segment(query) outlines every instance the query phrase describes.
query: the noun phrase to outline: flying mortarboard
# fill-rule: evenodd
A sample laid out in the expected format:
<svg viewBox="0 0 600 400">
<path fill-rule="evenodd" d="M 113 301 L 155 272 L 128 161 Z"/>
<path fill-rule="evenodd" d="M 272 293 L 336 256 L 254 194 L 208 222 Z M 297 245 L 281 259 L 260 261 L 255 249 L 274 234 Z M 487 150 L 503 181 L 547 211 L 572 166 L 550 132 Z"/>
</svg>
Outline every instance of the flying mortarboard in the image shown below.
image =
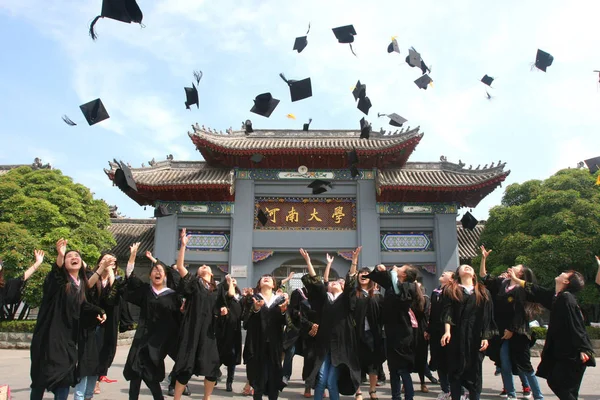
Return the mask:
<svg viewBox="0 0 600 400">
<path fill-rule="evenodd" d="M 196 104 L 198 109 L 199 107 L 199 101 L 198 92 L 196 87 L 193 82 L 191 87 L 185 87 L 186 98 L 186 102 L 185 103 L 186 109 L 190 109 L 190 106 Z"/>
<path fill-rule="evenodd" d="M 92 39 L 96 40 L 97 36 L 93 29 L 95 25 L 100 18 L 108 18 L 127 23 L 142 23 L 143 15 L 141 10 L 135 0 L 103 0 L 101 14 L 94 19 L 90 25 L 89 32 Z"/>
<path fill-rule="evenodd" d="M 400 127 L 408 120 L 399 115 L 395 113 L 387 114 L 379 114 L 378 112 L 378 117 L 385 116 L 389 118 L 390 118 L 389 124 L 393 126 Z"/>
<path fill-rule="evenodd" d="M 359 79 L 355 87 L 352 92 L 355 100 L 366 97 L 366 84 L 361 84 L 361 83 Z"/>
<path fill-rule="evenodd" d="M 584 160 L 585 164 L 587 165 L 589 170 L 592 175 L 600 169 L 600 157 L 595 157 L 590 159 Z"/>
<path fill-rule="evenodd" d="M 68 116 L 64 115 L 63 114 L 62 119 L 63 121 L 70 126 L 76 126 L 77 124 L 71 120 Z"/>
<path fill-rule="evenodd" d="M 114 181 L 118 188 L 126 192 L 131 189 L 137 191 L 137 187 L 131 171 L 129 167 L 123 162 L 118 162 L 115 158 L 114 162 L 120 167 L 115 171 Z"/>
<path fill-rule="evenodd" d="M 82 112 L 87 121 L 90 126 L 100 122 L 110 117 L 105 108 L 100 98 L 92 101 L 84 104 L 80 106 Z"/>
<path fill-rule="evenodd" d="M 360 121 L 361 133 L 360 138 L 362 139 L 364 138 L 369 139 L 372 128 L 371 124 L 363 117 Z"/>
<path fill-rule="evenodd" d="M 247 119 L 243 124 L 243 127 L 245 131 L 246 134 L 252 133 L 253 131 L 252 124 L 251 120 Z"/>
<path fill-rule="evenodd" d="M 414 47 L 409 48 L 409 53 L 405 60 L 407 64 L 408 64 L 412 67 L 420 67 L 422 61 L 421 56 L 414 48 Z"/>
<path fill-rule="evenodd" d="M 278 75 L 289 85 L 291 96 L 291 101 L 293 102 L 308 98 L 312 96 L 312 92 L 311 79 L 309 78 L 303 79 L 298 81 L 296 80 L 287 80 L 282 72 Z"/>
<path fill-rule="evenodd" d="M 344 44 L 349 44 L 352 53 L 356 56 L 355 52 L 353 51 L 352 44 L 354 41 L 354 36 L 357 34 L 352 24 L 351 25 L 343 26 L 335 28 L 332 28 L 332 30 L 339 43 Z"/>
<path fill-rule="evenodd" d="M 163 204 L 162 204 L 158 206 L 160 207 L 155 208 L 154 213 L 154 217 L 157 218 L 173 215 L 168 209 L 167 205 Z"/>
<path fill-rule="evenodd" d="M 264 93 L 257 96 L 254 101 L 254 105 L 250 111 L 257 114 L 268 118 L 272 113 L 279 103 L 281 101 L 272 97 L 271 93 Z"/>
<path fill-rule="evenodd" d="M 434 81 L 426 74 L 414 81 L 414 83 L 421 89 L 427 90 L 427 86 Z"/>
<path fill-rule="evenodd" d="M 486 74 L 481 80 L 482 83 L 491 87 L 492 81 L 493 83 L 494 78 L 489 76 Z"/>
<path fill-rule="evenodd" d="M 545 72 L 546 72 L 547 67 L 551 66 L 554 60 L 553 56 L 548 53 L 538 49 L 537 51 L 535 63 L 534 65 L 539 69 Z"/>
<path fill-rule="evenodd" d="M 369 110 L 372 106 L 371 102 L 369 98 L 365 96 L 365 97 L 360 98 L 358 102 L 357 108 L 365 114 L 368 115 Z"/>
<path fill-rule="evenodd" d="M 258 221 L 263 225 L 261 226 L 265 226 L 269 220 L 267 216 L 263 210 L 261 209 L 259 209 L 257 213 L 257 217 Z"/>
<path fill-rule="evenodd" d="M 355 178 L 359 176 L 360 174 L 359 170 L 358 169 L 355 165 L 352 165 L 350 168 L 350 170 L 352 178 Z"/>
<path fill-rule="evenodd" d="M 306 48 L 307 44 L 307 36 L 303 36 L 296 38 L 294 44 L 293 50 L 299 51 L 297 52 L 300 53 Z M 308 28 L 306 35 L 309 35 L 308 34 L 310 30 L 310 22 Z"/>
<path fill-rule="evenodd" d="M 462 225 L 464 229 L 473 230 L 476 226 L 478 222 L 475 218 L 470 212 L 466 212 L 466 214 L 462 217 L 461 222 Z"/>
<path fill-rule="evenodd" d="M 312 121 L 312 118 L 310 118 L 308 122 L 308 123 L 303 124 L 303 131 L 308 131 L 309 129 L 309 127 Z"/>
<path fill-rule="evenodd" d="M 388 45 L 387 52 L 390 53 L 395 52 L 400 53 L 400 50 L 397 42 L 396 37 L 392 37 L 391 43 Z"/>
<path fill-rule="evenodd" d="M 348 162 L 349 166 L 351 166 L 357 164 L 359 161 L 357 153 L 355 149 L 352 150 L 352 151 L 348 153 Z"/>
<path fill-rule="evenodd" d="M 309 184 L 308 187 L 309 188 L 313 189 L 311 194 L 316 195 L 321 194 L 327 192 L 327 187 L 332 188 L 331 182 L 317 179 Z"/>
</svg>

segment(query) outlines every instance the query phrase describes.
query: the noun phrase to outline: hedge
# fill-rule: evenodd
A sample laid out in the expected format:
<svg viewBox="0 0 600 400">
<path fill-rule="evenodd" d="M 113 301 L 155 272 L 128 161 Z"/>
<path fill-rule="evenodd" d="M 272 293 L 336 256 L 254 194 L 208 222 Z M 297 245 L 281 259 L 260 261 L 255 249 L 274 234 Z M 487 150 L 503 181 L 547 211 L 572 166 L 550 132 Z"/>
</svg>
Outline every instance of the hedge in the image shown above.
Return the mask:
<svg viewBox="0 0 600 400">
<path fill-rule="evenodd" d="M 36 320 L 15 320 L 11 321 L 4 321 L 0 322 L 0 332 L 24 332 L 33 333 L 36 324 Z"/>
<path fill-rule="evenodd" d="M 600 340 L 600 328 L 597 327 L 587 326 L 586 329 L 590 339 L 593 340 Z M 538 339 L 545 339 L 547 331 L 547 329 L 543 327 L 533 327 L 532 332 L 535 338 Z"/>
</svg>

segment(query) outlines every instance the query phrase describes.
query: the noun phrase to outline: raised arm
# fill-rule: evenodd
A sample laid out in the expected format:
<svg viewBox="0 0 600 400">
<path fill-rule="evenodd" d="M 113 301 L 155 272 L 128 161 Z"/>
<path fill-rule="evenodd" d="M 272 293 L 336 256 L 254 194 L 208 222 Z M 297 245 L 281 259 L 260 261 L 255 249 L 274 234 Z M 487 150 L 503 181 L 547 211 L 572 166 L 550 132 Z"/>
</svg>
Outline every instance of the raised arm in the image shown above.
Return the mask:
<svg viewBox="0 0 600 400">
<path fill-rule="evenodd" d="M 57 241 L 56 246 L 57 253 L 56 264 L 57 267 L 62 268 L 64 264 L 64 259 L 66 252 L 67 245 L 68 241 L 63 238 L 62 238 Z"/>
<path fill-rule="evenodd" d="M 596 260 L 598 264 L 598 271 L 596 275 L 595 282 L 596 284 L 600 286 L 600 258 L 597 256 L 595 256 Z"/>
<path fill-rule="evenodd" d="M 188 272 L 187 268 L 185 268 L 184 263 L 185 253 L 188 241 L 189 241 L 189 237 L 187 236 L 187 232 L 186 228 L 183 228 L 180 235 L 181 243 L 177 259 L 177 269 L 179 273 L 182 278 L 186 276 Z"/>
<path fill-rule="evenodd" d="M 314 277 L 317 275 L 312 264 L 310 257 L 308 252 L 301 248 L 300 250 L 299 250 L 306 263 L 309 275 L 309 276 Z"/>
<path fill-rule="evenodd" d="M 150 251 L 146 251 L 145 254 L 146 257 L 154 264 L 156 264 L 158 260 L 157 259 L 153 257 L 152 253 Z"/>
<path fill-rule="evenodd" d="M 35 261 L 33 265 L 24 273 L 23 279 L 24 281 L 28 280 L 31 276 L 39 267 L 43 262 L 45 253 L 41 250 L 36 250 L 34 251 L 35 257 Z"/>
<path fill-rule="evenodd" d="M 352 256 L 352 262 L 351 267 L 349 272 L 349 276 L 353 276 L 356 275 L 357 271 L 357 266 L 359 255 L 362 249 L 362 246 L 359 246 L 353 251 Z"/>
<path fill-rule="evenodd" d="M 482 279 L 483 278 L 487 276 L 486 264 L 486 260 L 489 255 L 493 250 L 486 250 L 484 246 L 483 245 L 480 247 L 482 256 L 480 266 L 480 270 L 479 275 Z"/>
<path fill-rule="evenodd" d="M 512 269 L 509 269 L 509 278 L 513 279 L 516 282 L 525 289 L 527 298 L 528 301 L 541 304 L 544 307 L 550 310 L 553 304 L 555 295 L 555 290 L 547 288 L 531 283 L 529 283 L 517 277 Z"/>
<path fill-rule="evenodd" d="M 97 270 L 89 277 L 88 282 L 88 288 L 93 288 L 96 284 L 98 280 L 107 268 L 112 269 L 113 265 L 114 265 L 115 261 L 112 257 L 103 257 L 98 266 Z"/>
</svg>

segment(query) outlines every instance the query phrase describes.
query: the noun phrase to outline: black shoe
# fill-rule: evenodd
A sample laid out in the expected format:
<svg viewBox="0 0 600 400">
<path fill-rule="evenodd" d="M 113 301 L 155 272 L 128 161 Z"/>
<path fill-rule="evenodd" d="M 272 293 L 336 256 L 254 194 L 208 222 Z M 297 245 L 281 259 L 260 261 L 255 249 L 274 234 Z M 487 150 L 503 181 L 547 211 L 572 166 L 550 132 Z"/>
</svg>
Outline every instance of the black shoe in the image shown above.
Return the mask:
<svg viewBox="0 0 600 400">
<path fill-rule="evenodd" d="M 168 390 L 168 396 L 174 396 L 174 387 L 169 387 Z"/>
<path fill-rule="evenodd" d="M 191 396 L 191 392 L 188 386 L 186 384 L 184 391 L 183 390 L 183 395 L 190 396 Z"/>
<path fill-rule="evenodd" d="M 232 386 L 232 382 L 228 381 L 226 383 L 226 390 L 227 392 L 231 392 L 233 391 Z"/>
<path fill-rule="evenodd" d="M 438 384 L 439 382 L 440 381 L 433 376 L 429 376 L 428 378 L 432 384 Z"/>
</svg>

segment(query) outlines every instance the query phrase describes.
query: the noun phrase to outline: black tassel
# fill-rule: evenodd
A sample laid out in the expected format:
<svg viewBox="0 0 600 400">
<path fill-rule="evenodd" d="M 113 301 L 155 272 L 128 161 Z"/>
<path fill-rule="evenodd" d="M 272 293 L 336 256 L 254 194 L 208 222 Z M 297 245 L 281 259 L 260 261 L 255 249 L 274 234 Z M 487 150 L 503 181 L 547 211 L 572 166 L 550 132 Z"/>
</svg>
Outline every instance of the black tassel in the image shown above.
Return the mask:
<svg viewBox="0 0 600 400">
<path fill-rule="evenodd" d="M 310 31 L 311 25 L 309 21 L 308 29 L 306 33 L 307 36 Z"/>
<path fill-rule="evenodd" d="M 288 80 L 286 79 L 283 73 L 280 73 L 279 75 L 286 83 L 287 84 L 289 85 L 290 84 Z"/>
<path fill-rule="evenodd" d="M 377 115 L 378 117 L 387 116 L 386 114 L 378 113 Z"/>
<path fill-rule="evenodd" d="M 195 78 L 198 85 L 199 85 L 200 80 L 202 79 L 203 75 L 202 71 L 194 71 L 193 74 Z"/>
<path fill-rule="evenodd" d="M 356 56 L 357 57 L 356 53 L 354 51 L 351 43 L 349 43 L 349 44 L 352 54 Z"/>
<path fill-rule="evenodd" d="M 68 116 L 64 115 L 63 114 L 62 119 L 63 121 L 70 126 L 76 126 L 77 124 L 71 120 Z"/>
<path fill-rule="evenodd" d="M 91 35 L 92 40 L 96 40 L 97 38 L 97 36 L 94 31 L 94 27 L 96 23 L 102 16 L 100 15 L 94 19 L 90 25 L 89 32 L 90 37 Z"/>
</svg>

